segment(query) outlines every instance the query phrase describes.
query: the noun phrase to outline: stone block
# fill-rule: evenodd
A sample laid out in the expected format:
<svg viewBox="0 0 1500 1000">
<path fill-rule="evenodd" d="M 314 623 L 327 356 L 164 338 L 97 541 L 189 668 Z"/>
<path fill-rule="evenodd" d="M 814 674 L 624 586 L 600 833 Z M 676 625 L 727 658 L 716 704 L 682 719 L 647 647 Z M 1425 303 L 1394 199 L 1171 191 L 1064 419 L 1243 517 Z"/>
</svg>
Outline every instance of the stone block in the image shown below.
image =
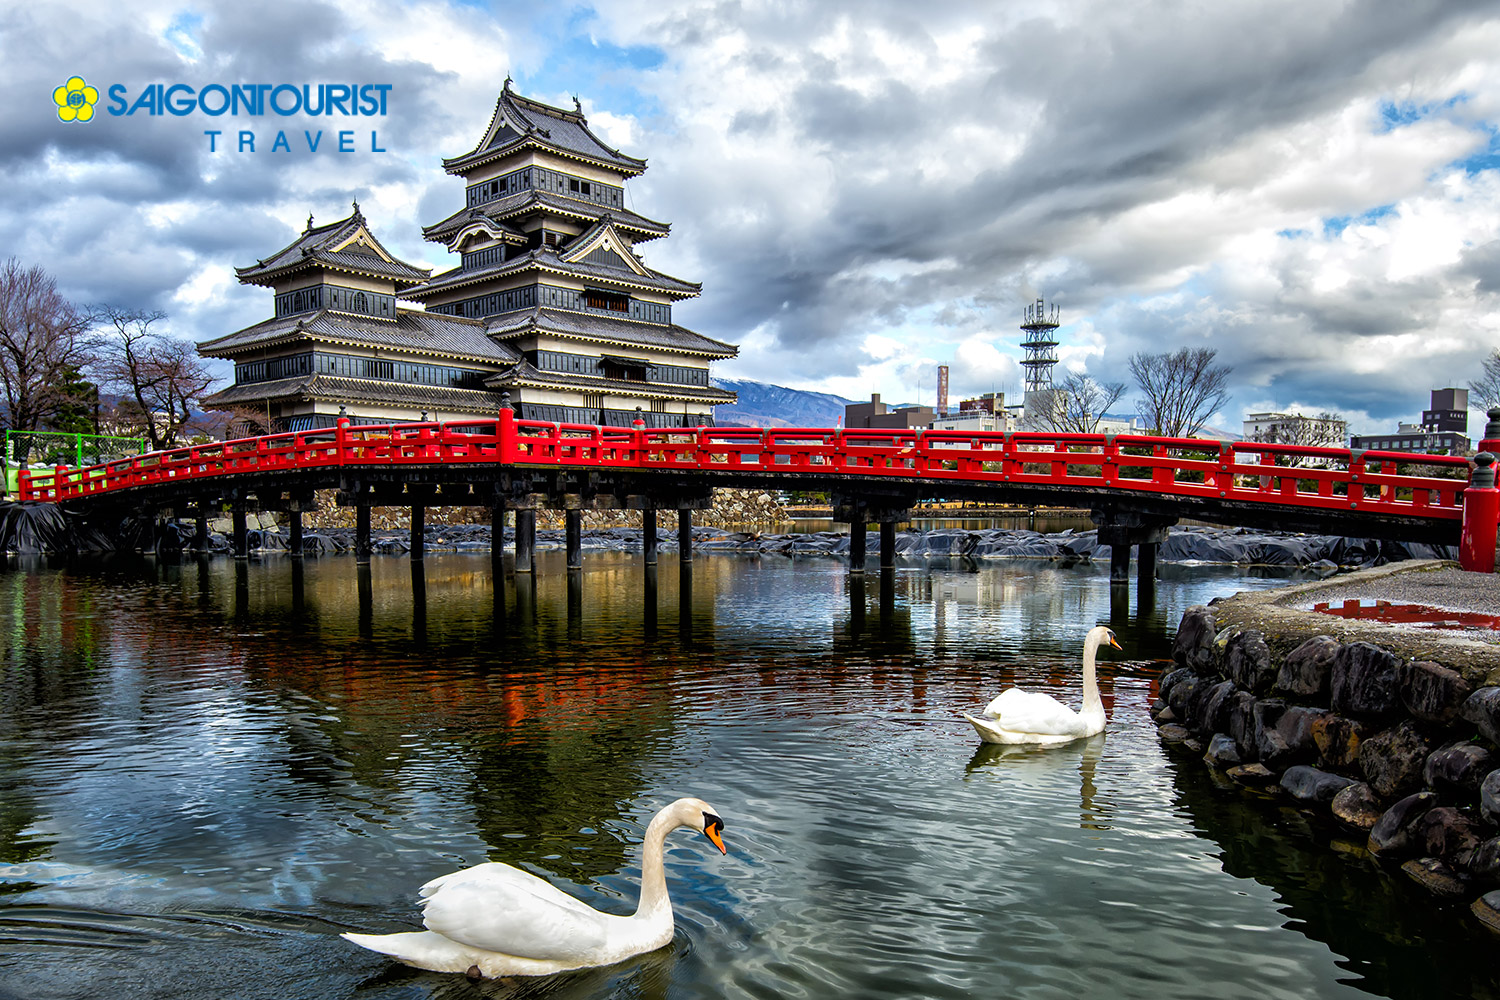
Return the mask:
<svg viewBox="0 0 1500 1000">
<path fill-rule="evenodd" d="M 1238 783 L 1255 786 L 1271 784 L 1277 780 L 1276 774 L 1262 764 L 1256 763 L 1249 763 L 1235 766 L 1228 769 L 1225 774 Z"/>
<path fill-rule="evenodd" d="M 1479 825 L 1472 819 L 1456 808 L 1449 806 L 1438 806 L 1427 811 L 1412 827 L 1413 836 L 1422 846 L 1428 855 L 1443 857 L 1451 857 L 1460 853 L 1473 851 L 1483 839 Z"/>
<path fill-rule="evenodd" d="M 1459 898 L 1468 894 L 1470 881 L 1462 874 L 1437 857 L 1425 857 L 1404 862 L 1401 870 L 1433 895 L 1445 898 Z"/>
<path fill-rule="evenodd" d="M 1422 791 L 1408 796 L 1397 801 L 1384 812 L 1371 829 L 1367 848 L 1374 854 L 1394 857 L 1414 853 L 1418 848 L 1412 837 L 1413 826 L 1437 803 L 1436 793 Z"/>
<path fill-rule="evenodd" d="M 1168 702 L 1171 691 L 1179 683 L 1194 676 L 1194 672 L 1187 668 L 1179 668 L 1163 675 L 1158 685 L 1158 698 L 1164 702 Z"/>
<path fill-rule="evenodd" d="M 1191 669 L 1201 674 L 1215 673 L 1213 652 L 1216 635 L 1216 624 L 1211 610 L 1207 606 L 1195 605 L 1186 609 L 1179 624 L 1172 651 L 1173 660 L 1181 667 Z"/>
<path fill-rule="evenodd" d="M 1241 763 L 1241 759 L 1238 748 L 1233 738 L 1224 733 L 1217 733 L 1210 739 L 1203 759 L 1211 765 L 1223 769 L 1235 766 Z"/>
<path fill-rule="evenodd" d="M 1170 743 L 1181 743 L 1187 740 L 1191 735 L 1187 729 L 1179 724 L 1171 723 L 1160 727 L 1158 733 L 1161 739 Z"/>
<path fill-rule="evenodd" d="M 1500 770 L 1492 770 L 1482 781 L 1480 787 L 1480 806 L 1481 814 L 1486 821 L 1493 825 L 1500 826 Z"/>
<path fill-rule="evenodd" d="M 1500 933 L 1500 889 L 1488 893 L 1474 901 L 1471 905 L 1471 910 L 1477 919 L 1491 930 Z"/>
<path fill-rule="evenodd" d="M 1168 704 L 1180 722 L 1185 724 L 1189 722 L 1188 703 L 1194 692 L 1201 686 L 1209 686 L 1208 678 L 1192 675 L 1173 685 L 1167 697 Z"/>
<path fill-rule="evenodd" d="M 1298 801 L 1319 804 L 1330 803 L 1338 793 L 1355 782 L 1349 778 L 1329 773 L 1307 765 L 1295 765 L 1288 768 L 1281 777 L 1280 786 Z"/>
<path fill-rule="evenodd" d="M 1354 782 L 1337 792 L 1331 802 L 1331 811 L 1337 820 L 1350 828 L 1368 833 L 1382 815 L 1384 810 L 1368 784 L 1363 782 Z"/>
<path fill-rule="evenodd" d="M 1358 748 L 1365 734 L 1365 728 L 1358 722 L 1330 712 L 1321 715 L 1311 723 L 1311 733 L 1323 767 L 1337 771 L 1349 771 L 1357 769 Z"/>
<path fill-rule="evenodd" d="M 1491 743 L 1500 746 L 1500 687 L 1483 687 L 1474 691 L 1464 702 L 1460 710 L 1460 716 L 1475 726 L 1481 735 Z"/>
<path fill-rule="evenodd" d="M 1274 681 L 1271 693 L 1295 701 L 1307 701 L 1326 704 L 1329 694 L 1332 665 L 1340 644 L 1330 636 L 1316 636 L 1306 641 L 1286 655 Z"/>
<path fill-rule="evenodd" d="M 1266 698 L 1258 701 L 1253 708 L 1254 736 L 1258 759 L 1273 770 L 1281 771 L 1294 764 L 1309 762 L 1317 757 L 1317 748 L 1312 736 L 1312 723 L 1324 714 L 1322 710 L 1298 706 L 1289 706 L 1281 699 Z"/>
<path fill-rule="evenodd" d="M 1412 716 L 1422 721 L 1445 724 L 1456 718 L 1462 706 L 1473 691 L 1458 672 L 1429 661 L 1413 661 L 1402 666 L 1400 673 L 1399 689 L 1402 702 Z"/>
<path fill-rule="evenodd" d="M 1224 710 L 1225 730 L 1236 742 L 1242 761 L 1249 762 L 1259 760 L 1255 739 L 1254 707 L 1258 701 L 1249 692 L 1237 690 L 1228 697 Z"/>
<path fill-rule="evenodd" d="M 1491 884 L 1500 883 L 1500 836 L 1482 842 L 1471 855 L 1469 869 L 1476 878 Z"/>
<path fill-rule="evenodd" d="M 1335 712 L 1361 719 L 1382 720 L 1390 718 L 1400 706 L 1399 685 L 1400 662 L 1395 655 L 1370 643 L 1357 642 L 1341 645 L 1335 655 L 1330 676 L 1330 692 L 1331 706 Z"/>
<path fill-rule="evenodd" d="M 1361 772 L 1377 794 L 1387 800 L 1411 794 L 1421 787 L 1426 759 L 1431 750 L 1430 746 L 1417 730 L 1415 724 L 1408 720 L 1391 729 L 1385 730 L 1362 741 L 1358 751 L 1358 761 Z"/>
<path fill-rule="evenodd" d="M 1235 635 L 1230 639 L 1226 649 L 1226 673 L 1241 688 L 1258 696 L 1268 694 L 1276 678 L 1276 669 L 1272 663 L 1269 649 L 1262 633 L 1256 630 L 1246 630 Z"/>
<path fill-rule="evenodd" d="M 1200 683 L 1187 701 L 1187 716 L 1184 723 L 1197 734 L 1207 736 L 1224 728 L 1223 721 L 1224 706 L 1237 688 L 1231 680 L 1222 680 L 1216 684 L 1209 682 Z"/>
<path fill-rule="evenodd" d="M 1423 774 L 1425 783 L 1431 788 L 1449 798 L 1471 803 L 1479 793 L 1480 785 L 1496 764 L 1495 753 L 1478 743 L 1452 743 L 1431 753 L 1425 762 Z"/>
</svg>

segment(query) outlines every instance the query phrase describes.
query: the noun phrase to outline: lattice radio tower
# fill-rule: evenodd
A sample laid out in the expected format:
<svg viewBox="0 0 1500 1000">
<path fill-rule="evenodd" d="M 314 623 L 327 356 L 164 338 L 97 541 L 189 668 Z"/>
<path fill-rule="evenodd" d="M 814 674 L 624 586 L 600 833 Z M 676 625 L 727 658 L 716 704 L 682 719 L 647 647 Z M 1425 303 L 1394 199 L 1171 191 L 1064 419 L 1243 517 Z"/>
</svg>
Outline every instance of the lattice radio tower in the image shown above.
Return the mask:
<svg viewBox="0 0 1500 1000">
<path fill-rule="evenodd" d="M 1053 387 L 1051 373 L 1052 367 L 1057 363 L 1055 331 L 1060 326 L 1057 306 L 1053 305 L 1049 311 L 1043 299 L 1038 298 L 1035 303 L 1026 307 L 1021 328 L 1026 335 L 1021 344 L 1026 353 L 1021 363 L 1025 368 L 1025 390 L 1026 394 L 1049 390 Z"/>
</svg>

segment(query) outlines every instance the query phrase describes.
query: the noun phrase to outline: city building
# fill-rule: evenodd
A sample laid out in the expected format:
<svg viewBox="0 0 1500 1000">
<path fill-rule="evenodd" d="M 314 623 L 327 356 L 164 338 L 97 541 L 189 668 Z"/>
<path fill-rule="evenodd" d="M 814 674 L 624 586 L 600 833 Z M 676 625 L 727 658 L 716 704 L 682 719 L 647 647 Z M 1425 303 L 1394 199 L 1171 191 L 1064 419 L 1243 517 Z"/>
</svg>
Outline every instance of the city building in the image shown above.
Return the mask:
<svg viewBox="0 0 1500 1000">
<path fill-rule="evenodd" d="M 892 409 L 882 401 L 878 393 L 872 395 L 870 402 L 850 404 L 845 407 L 844 426 L 848 428 L 877 428 L 922 429 L 931 426 L 935 416 L 934 408 L 919 406 Z"/>
<path fill-rule="evenodd" d="M 1467 436 L 1468 420 L 1468 389 L 1450 388 L 1431 390 L 1431 407 L 1424 411 L 1420 424 L 1399 423 L 1395 433 L 1357 435 L 1350 438 L 1350 446 L 1355 449 L 1427 453 L 1466 454 L 1472 450 L 1472 443 Z"/>
<path fill-rule="evenodd" d="M 710 385 L 710 364 L 737 354 L 737 348 L 676 325 L 671 314 L 674 303 L 700 294 L 700 285 L 650 269 L 636 247 L 668 235 L 670 227 L 625 209 L 625 182 L 646 170 L 646 163 L 610 148 L 594 135 L 580 109 L 555 108 L 512 92 L 508 78 L 481 140 L 471 152 L 443 161 L 444 169 L 465 181 L 465 206 L 422 232 L 461 257 L 459 265 L 437 275 L 397 259 L 382 247 L 359 210 L 335 224 L 307 227 L 296 241 L 254 265 L 236 269 L 240 281 L 273 289 L 274 318 L 198 346 L 201 354 L 235 362 L 235 383 L 205 401 L 210 408 L 233 410 L 245 425 L 278 430 L 331 426 L 342 414 L 357 424 L 492 415 L 507 401 L 520 418 L 586 424 L 665 427 L 713 424 L 713 405 L 734 402 L 734 394 Z"/>
<path fill-rule="evenodd" d="M 1300 413 L 1267 412 L 1248 413 L 1242 423 L 1242 439 L 1247 441 L 1307 445 L 1341 446 L 1348 435 L 1347 423 L 1344 419 L 1328 414 L 1310 417 Z"/>
<path fill-rule="evenodd" d="M 933 430 L 985 431 L 1007 431 L 1015 429 L 1015 419 L 1006 407 L 1004 393 L 984 393 L 980 397 L 960 401 L 957 412 L 936 416 L 930 424 Z"/>
</svg>

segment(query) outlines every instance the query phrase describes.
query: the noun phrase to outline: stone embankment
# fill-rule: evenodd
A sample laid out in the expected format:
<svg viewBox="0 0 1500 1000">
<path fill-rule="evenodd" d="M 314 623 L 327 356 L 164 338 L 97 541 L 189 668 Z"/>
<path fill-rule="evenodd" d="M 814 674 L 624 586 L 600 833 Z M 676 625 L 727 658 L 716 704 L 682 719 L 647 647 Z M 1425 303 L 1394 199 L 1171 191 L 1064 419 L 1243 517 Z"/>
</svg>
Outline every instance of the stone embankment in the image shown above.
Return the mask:
<svg viewBox="0 0 1500 1000">
<path fill-rule="evenodd" d="M 1162 678 L 1152 711 L 1164 740 L 1195 754 L 1242 785 L 1268 788 L 1364 838 L 1369 852 L 1379 861 L 1395 865 L 1438 897 L 1469 901 L 1476 917 L 1500 933 L 1500 646 L 1487 656 L 1469 655 L 1450 662 L 1400 655 L 1369 641 L 1341 641 L 1328 634 L 1311 635 L 1290 646 L 1283 634 L 1226 622 L 1216 607 L 1194 606 L 1183 614 L 1173 648 L 1174 668 Z"/>
</svg>

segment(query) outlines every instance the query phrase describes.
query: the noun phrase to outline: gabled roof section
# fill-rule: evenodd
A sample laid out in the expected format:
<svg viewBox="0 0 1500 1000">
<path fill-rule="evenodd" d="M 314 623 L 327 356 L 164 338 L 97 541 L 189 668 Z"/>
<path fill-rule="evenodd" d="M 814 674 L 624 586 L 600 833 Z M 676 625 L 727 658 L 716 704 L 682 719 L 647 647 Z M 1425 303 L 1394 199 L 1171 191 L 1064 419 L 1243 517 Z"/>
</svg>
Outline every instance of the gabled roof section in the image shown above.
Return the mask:
<svg viewBox="0 0 1500 1000">
<path fill-rule="evenodd" d="M 661 349 L 700 355 L 707 358 L 725 358 L 737 356 L 739 347 L 712 339 L 677 325 L 657 325 L 599 315 L 548 308 L 530 308 L 492 316 L 484 321 L 491 337 L 501 342 L 537 333 L 589 342 Z"/>
<path fill-rule="evenodd" d="M 394 257 L 375 239 L 355 201 L 351 216 L 334 223 L 315 227 L 310 214 L 307 227 L 294 243 L 251 266 L 235 268 L 241 283 L 271 286 L 300 271 L 311 270 L 339 271 L 392 281 L 398 289 L 421 283 L 430 276 L 430 269 L 417 268 Z"/>
<path fill-rule="evenodd" d="M 637 176 L 646 169 L 646 161 L 629 156 L 604 144 L 588 127 L 580 105 L 575 101 L 575 110 L 569 111 L 521 96 L 510 89 L 511 79 L 507 77 L 490 122 L 479 144 L 469 153 L 442 161 L 446 171 L 463 176 L 476 167 L 527 146 L 545 149 L 564 157 L 601 165 L 628 176 Z"/>
<path fill-rule="evenodd" d="M 504 365 L 514 363 L 519 355 L 511 345 L 496 342 L 487 335 L 485 324 L 478 321 L 415 310 L 398 309 L 396 322 L 324 311 L 276 318 L 197 345 L 200 355 L 230 359 L 301 341 L 324 344 L 366 347 L 470 363 Z"/>
<path fill-rule="evenodd" d="M 640 277 L 655 276 L 631 251 L 631 243 L 616 231 L 612 216 L 606 214 L 588 230 L 568 241 L 566 247 L 557 253 L 557 258 L 566 264 L 584 263 L 631 272 Z"/>
<path fill-rule="evenodd" d="M 452 288 L 482 284 L 492 280 L 530 272 L 545 284 L 550 273 L 625 291 L 648 290 L 662 293 L 673 299 L 696 297 L 701 293 L 701 284 L 684 281 L 646 267 L 636 259 L 634 268 L 596 263 L 586 259 L 563 261 L 554 247 L 534 248 L 505 261 L 467 270 L 460 266 L 440 273 L 428 282 L 400 293 L 401 298 L 420 301 Z M 569 242 L 570 247 L 579 240 L 581 236 Z"/>
<path fill-rule="evenodd" d="M 465 207 L 442 221 L 423 228 L 424 239 L 447 244 L 457 231 L 480 217 L 513 230 L 508 221 L 537 212 L 545 212 L 592 223 L 607 213 L 621 231 L 630 234 L 635 242 L 667 236 L 671 225 L 652 220 L 627 210 L 617 209 L 606 210 L 595 204 L 546 192 L 528 190 L 480 205 Z"/>
</svg>

